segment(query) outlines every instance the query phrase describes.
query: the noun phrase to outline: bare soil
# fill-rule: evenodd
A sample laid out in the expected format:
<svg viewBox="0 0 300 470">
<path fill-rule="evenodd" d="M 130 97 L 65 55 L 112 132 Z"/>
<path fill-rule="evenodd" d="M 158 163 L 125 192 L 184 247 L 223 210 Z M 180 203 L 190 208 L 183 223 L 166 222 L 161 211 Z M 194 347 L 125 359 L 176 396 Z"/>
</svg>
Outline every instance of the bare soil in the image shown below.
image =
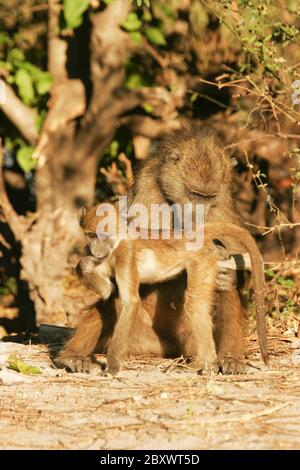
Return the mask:
<svg viewBox="0 0 300 470">
<path fill-rule="evenodd" d="M 179 361 L 149 358 L 129 358 L 124 369 L 117 378 L 105 376 L 96 371 L 89 375 L 68 373 L 54 368 L 49 358 L 47 347 L 38 345 L 22 345 L 14 343 L 0 343 L 0 449 L 300 449 L 300 341 L 288 335 L 279 334 L 270 338 L 272 359 L 268 368 L 262 365 L 255 340 L 249 341 L 246 375 L 237 376 L 200 376 Z M 37 376 L 29 376 L 7 369 L 7 360 L 10 353 L 16 353 L 28 364 L 38 366 L 42 373 Z"/>
</svg>

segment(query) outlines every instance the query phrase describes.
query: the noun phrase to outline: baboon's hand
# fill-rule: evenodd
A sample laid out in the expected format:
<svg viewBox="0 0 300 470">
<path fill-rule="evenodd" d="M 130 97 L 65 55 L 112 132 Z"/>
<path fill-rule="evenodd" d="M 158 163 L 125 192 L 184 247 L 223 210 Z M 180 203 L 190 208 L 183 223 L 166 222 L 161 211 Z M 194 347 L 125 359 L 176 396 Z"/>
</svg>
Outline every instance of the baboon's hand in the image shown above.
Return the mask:
<svg viewBox="0 0 300 470">
<path fill-rule="evenodd" d="M 220 267 L 218 266 L 217 278 L 216 279 L 217 287 L 218 291 L 229 291 L 236 286 L 237 278 L 236 271 L 235 271 L 231 269 Z"/>
<path fill-rule="evenodd" d="M 219 256 L 219 261 L 217 265 L 217 277 L 216 281 L 217 285 L 217 289 L 220 291 L 229 291 L 236 286 L 237 278 L 235 270 L 222 266 L 222 261 L 226 261 L 230 259 L 230 254 L 224 245 L 215 244 L 215 248 L 217 249 Z"/>
<path fill-rule="evenodd" d="M 76 267 L 76 270 L 77 274 L 81 277 L 86 275 L 92 273 L 97 265 L 99 265 L 99 261 L 97 261 L 94 257 L 90 256 L 84 256 L 79 262 Z"/>
</svg>

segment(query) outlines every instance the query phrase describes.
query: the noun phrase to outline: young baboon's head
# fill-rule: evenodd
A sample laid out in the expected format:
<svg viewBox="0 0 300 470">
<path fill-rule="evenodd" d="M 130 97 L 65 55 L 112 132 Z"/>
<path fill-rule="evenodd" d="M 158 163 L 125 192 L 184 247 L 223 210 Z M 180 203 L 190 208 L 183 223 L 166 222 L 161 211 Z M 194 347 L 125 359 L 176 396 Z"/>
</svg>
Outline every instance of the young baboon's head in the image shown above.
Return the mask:
<svg viewBox="0 0 300 470">
<path fill-rule="evenodd" d="M 160 173 L 158 177 L 161 190 L 169 201 L 183 204 L 190 202 L 202 204 L 208 207 L 215 204 L 230 187 L 232 176 L 232 162 L 230 157 L 224 152 L 214 131 L 207 127 L 195 127 L 191 131 L 183 130 L 177 132 L 163 139 L 159 145 L 157 150 L 164 158 Z"/>
<path fill-rule="evenodd" d="M 104 258 L 110 254 L 116 246 L 117 240 L 116 242 L 115 228 L 116 230 L 115 219 L 111 220 L 109 215 L 104 219 L 105 215 L 104 214 L 105 210 L 99 211 L 100 204 L 90 208 L 81 208 L 79 214 L 79 223 L 85 234 L 90 251 L 93 256 L 100 259 Z M 112 204 L 112 215 L 114 206 Z"/>
</svg>

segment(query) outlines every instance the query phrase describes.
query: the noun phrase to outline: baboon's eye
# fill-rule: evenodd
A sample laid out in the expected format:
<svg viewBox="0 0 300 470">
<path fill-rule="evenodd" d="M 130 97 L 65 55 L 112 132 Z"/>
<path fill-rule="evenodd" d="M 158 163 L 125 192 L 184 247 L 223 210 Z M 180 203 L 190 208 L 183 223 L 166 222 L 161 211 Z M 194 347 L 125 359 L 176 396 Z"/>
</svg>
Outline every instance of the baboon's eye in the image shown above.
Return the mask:
<svg viewBox="0 0 300 470">
<path fill-rule="evenodd" d="M 93 232 L 89 232 L 91 233 L 88 233 L 88 237 L 91 239 L 96 239 L 97 238 L 97 234 Z"/>
<path fill-rule="evenodd" d="M 207 194 L 196 191 L 190 191 L 192 194 L 205 199 L 212 199 L 216 197 L 217 195 L 217 193 L 211 194 Z"/>
</svg>

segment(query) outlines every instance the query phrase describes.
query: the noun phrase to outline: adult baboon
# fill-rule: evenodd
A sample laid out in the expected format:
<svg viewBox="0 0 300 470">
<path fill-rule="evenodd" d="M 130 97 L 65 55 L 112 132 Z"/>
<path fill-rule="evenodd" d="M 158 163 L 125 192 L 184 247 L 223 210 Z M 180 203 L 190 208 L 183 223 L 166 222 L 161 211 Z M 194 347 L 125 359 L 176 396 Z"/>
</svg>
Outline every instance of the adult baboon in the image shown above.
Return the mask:
<svg viewBox="0 0 300 470">
<path fill-rule="evenodd" d="M 200 203 L 205 206 L 205 221 L 211 223 L 224 223 L 239 224 L 239 218 L 235 209 L 232 194 L 233 167 L 231 158 L 224 151 L 214 132 L 206 127 L 195 127 L 190 131 L 182 130 L 162 139 L 150 157 L 146 159 L 136 177 L 134 185 L 129 195 L 129 203 L 141 203 L 150 208 L 151 204 Z M 151 354 L 167 356 L 181 354 L 184 349 L 184 339 L 189 333 L 182 311 L 183 302 L 186 285 L 186 274 L 181 274 L 175 279 L 158 285 L 141 287 L 141 301 L 132 334 L 132 340 L 129 354 Z M 224 373 L 240 373 L 243 369 L 243 358 L 244 310 L 232 271 L 219 274 L 219 287 L 214 318 L 214 333 L 220 370 Z M 60 362 L 66 365 L 77 363 L 75 368 L 80 370 L 86 356 L 90 355 L 95 349 L 106 350 L 119 306 L 119 300 L 113 295 L 106 303 L 92 307 L 85 312 L 84 317 L 80 320 L 75 334 L 66 344 L 60 355 Z M 242 253 L 245 249 L 236 237 L 224 236 L 222 240 L 229 254 Z"/>
</svg>

